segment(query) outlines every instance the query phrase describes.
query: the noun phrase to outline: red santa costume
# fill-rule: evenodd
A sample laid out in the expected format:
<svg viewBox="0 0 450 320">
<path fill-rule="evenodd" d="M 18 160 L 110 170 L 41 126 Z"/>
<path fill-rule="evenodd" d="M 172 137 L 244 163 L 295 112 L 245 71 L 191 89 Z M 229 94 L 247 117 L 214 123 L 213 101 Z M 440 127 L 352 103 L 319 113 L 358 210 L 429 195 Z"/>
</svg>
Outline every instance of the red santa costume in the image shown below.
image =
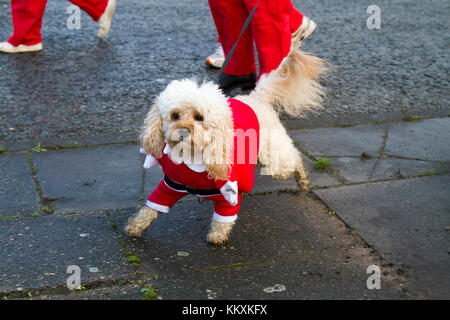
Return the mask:
<svg viewBox="0 0 450 320">
<path fill-rule="evenodd" d="M 259 124 L 255 113 L 249 106 L 240 101 L 233 99 L 228 99 L 229 106 L 232 111 L 234 131 L 233 162 L 229 171 L 229 177 L 228 181 L 209 179 L 204 164 L 187 164 L 183 163 L 177 164 L 170 159 L 170 147 L 166 144 L 164 148 L 162 157 L 156 159 L 148 154 L 143 167 L 150 168 L 159 163 L 163 170 L 165 177 L 147 199 L 146 205 L 160 212 L 169 212 L 170 208 L 180 199 L 189 194 L 215 201 L 213 220 L 221 222 L 232 222 L 236 220 L 242 198 L 242 193 L 247 193 L 251 191 L 254 181 L 254 171 L 259 150 Z"/>
<path fill-rule="evenodd" d="M 302 23 L 303 16 L 292 4 L 291 0 L 280 0 L 272 1 L 262 0 L 259 3 L 251 22 L 251 28 L 247 28 L 240 39 L 233 56 L 230 60 L 224 71 L 225 74 L 237 76 L 251 74 L 256 72 L 256 67 L 253 46 L 253 39 L 257 49 L 260 67 L 260 76 L 277 68 L 283 59 L 289 53 L 292 33 L 298 29 Z M 209 0 L 210 9 L 214 20 L 225 55 L 229 52 L 237 39 L 248 15 L 254 7 L 258 0 Z"/>
<path fill-rule="evenodd" d="M 25 45 L 29 46 L 41 43 L 42 39 L 41 32 L 42 20 L 47 0 L 11 0 L 11 7 L 13 26 L 14 30 L 7 42 L 16 47 L 20 45 Z M 78 6 L 88 14 L 89 14 L 94 21 L 98 21 L 104 12 L 108 3 L 108 0 L 68 0 Z"/>
</svg>

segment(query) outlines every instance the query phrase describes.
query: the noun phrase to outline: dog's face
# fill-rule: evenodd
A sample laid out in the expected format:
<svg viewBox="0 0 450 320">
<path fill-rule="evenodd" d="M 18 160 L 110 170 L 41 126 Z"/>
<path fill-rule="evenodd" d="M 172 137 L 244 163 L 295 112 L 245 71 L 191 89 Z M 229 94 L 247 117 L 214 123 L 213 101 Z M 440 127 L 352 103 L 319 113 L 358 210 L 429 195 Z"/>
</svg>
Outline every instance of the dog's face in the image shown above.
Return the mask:
<svg viewBox="0 0 450 320">
<path fill-rule="evenodd" d="M 210 141 L 208 121 L 200 110 L 193 105 L 186 104 L 178 106 L 175 108 L 170 108 L 163 119 L 163 123 L 162 128 L 164 136 L 165 142 L 170 145 L 171 149 L 178 148 L 181 150 L 190 150 L 192 155 L 197 151 L 201 151 Z"/>
<path fill-rule="evenodd" d="M 145 121 L 144 129 L 140 137 L 141 142 L 147 153 L 160 157 L 165 142 L 171 147 L 172 151 L 170 155 L 172 159 L 178 162 L 184 161 L 194 163 L 200 161 L 204 163 L 209 174 L 212 178 L 225 180 L 228 176 L 230 148 L 233 142 L 233 131 L 232 114 L 226 98 L 214 83 L 204 83 L 199 87 L 195 81 L 189 80 L 172 81 L 156 100 Z"/>
</svg>

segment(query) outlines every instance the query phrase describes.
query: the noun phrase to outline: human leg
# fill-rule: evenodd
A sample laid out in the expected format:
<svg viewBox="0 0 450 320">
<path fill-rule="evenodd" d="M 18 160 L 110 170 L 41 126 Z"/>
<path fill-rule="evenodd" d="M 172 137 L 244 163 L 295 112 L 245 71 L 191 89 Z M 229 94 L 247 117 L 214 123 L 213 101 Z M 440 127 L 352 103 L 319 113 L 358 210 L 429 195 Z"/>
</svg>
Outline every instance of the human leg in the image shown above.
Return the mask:
<svg viewBox="0 0 450 320">
<path fill-rule="evenodd" d="M 23 0 L 11 0 L 11 8 L 13 27 L 13 33 L 7 41 L 14 46 L 25 45 L 34 45 L 42 42 L 41 30 L 42 22 L 42 18 L 44 13 L 47 0 L 35 0 L 31 1 Z"/>
</svg>

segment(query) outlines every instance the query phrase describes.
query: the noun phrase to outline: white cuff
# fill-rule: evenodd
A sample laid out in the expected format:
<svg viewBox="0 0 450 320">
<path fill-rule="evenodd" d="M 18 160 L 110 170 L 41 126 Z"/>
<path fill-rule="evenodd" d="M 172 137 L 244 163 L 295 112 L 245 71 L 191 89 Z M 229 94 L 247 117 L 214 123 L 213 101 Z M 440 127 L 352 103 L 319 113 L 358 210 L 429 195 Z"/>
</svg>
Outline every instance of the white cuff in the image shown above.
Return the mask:
<svg viewBox="0 0 450 320">
<path fill-rule="evenodd" d="M 146 155 L 146 156 L 143 167 L 146 169 L 149 169 L 155 166 L 158 162 L 154 157 L 150 155 Z"/>
<path fill-rule="evenodd" d="M 226 223 L 230 223 L 234 222 L 237 218 L 237 214 L 236 214 L 232 216 L 222 216 L 214 212 L 213 216 L 213 220 L 220 222 Z"/>
<path fill-rule="evenodd" d="M 148 200 L 146 202 L 146 206 L 147 206 L 159 212 L 166 213 L 168 213 L 170 209 L 169 207 L 158 204 Z"/>
<path fill-rule="evenodd" d="M 222 187 L 220 190 L 221 193 L 228 202 L 233 206 L 237 205 L 238 201 L 238 188 L 237 181 L 227 181 Z"/>
</svg>

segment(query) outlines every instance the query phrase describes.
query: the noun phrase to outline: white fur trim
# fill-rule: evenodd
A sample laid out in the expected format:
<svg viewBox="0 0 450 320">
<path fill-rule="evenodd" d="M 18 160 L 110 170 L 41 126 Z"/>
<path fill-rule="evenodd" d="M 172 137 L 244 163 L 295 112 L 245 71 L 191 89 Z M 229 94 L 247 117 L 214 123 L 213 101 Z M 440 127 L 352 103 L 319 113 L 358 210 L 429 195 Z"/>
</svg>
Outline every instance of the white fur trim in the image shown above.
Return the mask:
<svg viewBox="0 0 450 320">
<path fill-rule="evenodd" d="M 146 206 L 151 208 L 159 212 L 166 213 L 168 213 L 170 209 L 169 207 L 155 203 L 151 201 L 147 200 L 146 202 Z"/>
<path fill-rule="evenodd" d="M 158 162 L 154 157 L 146 153 L 144 148 L 140 148 L 139 151 L 142 154 L 146 154 L 146 157 L 142 168 L 149 169 L 155 166 Z"/>
<path fill-rule="evenodd" d="M 166 144 L 163 150 L 163 153 L 167 155 L 170 155 L 171 148 L 170 147 L 168 144 Z"/>
<path fill-rule="evenodd" d="M 149 169 L 153 167 L 158 164 L 158 162 L 154 157 L 150 155 L 146 155 L 146 156 L 143 167 L 146 169 Z"/>
<path fill-rule="evenodd" d="M 203 164 L 189 164 L 185 163 L 186 166 L 193 171 L 199 173 L 206 171 L 206 166 Z"/>
<path fill-rule="evenodd" d="M 237 218 L 237 214 L 232 216 L 222 216 L 214 212 L 213 216 L 213 220 L 220 222 L 226 223 L 230 223 L 234 222 Z"/>
<path fill-rule="evenodd" d="M 220 191 L 226 200 L 233 206 L 237 205 L 238 201 L 238 188 L 237 181 L 228 181 L 221 187 Z"/>
<path fill-rule="evenodd" d="M 203 163 L 199 164 L 190 164 L 183 162 L 189 169 L 195 172 L 200 173 L 206 171 L 206 167 Z M 167 143 L 162 152 L 170 157 L 171 148 L 170 147 Z"/>
</svg>

